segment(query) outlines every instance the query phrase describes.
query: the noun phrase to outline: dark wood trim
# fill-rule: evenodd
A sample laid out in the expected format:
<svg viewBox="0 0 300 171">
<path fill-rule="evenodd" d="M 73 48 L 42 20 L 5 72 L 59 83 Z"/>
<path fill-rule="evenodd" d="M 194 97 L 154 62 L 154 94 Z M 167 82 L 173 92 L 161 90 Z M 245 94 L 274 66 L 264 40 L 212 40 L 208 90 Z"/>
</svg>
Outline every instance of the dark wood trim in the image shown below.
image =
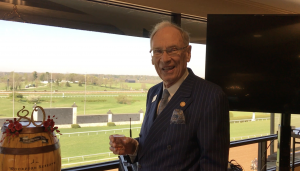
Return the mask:
<svg viewBox="0 0 300 171">
<path fill-rule="evenodd" d="M 181 14 L 177 13 L 172 13 L 171 16 L 171 22 L 179 26 L 180 28 L 181 26 Z"/>
<path fill-rule="evenodd" d="M 102 171 L 106 170 L 115 169 L 119 168 L 119 160 L 115 160 L 113 161 L 106 162 L 95 164 L 87 165 L 75 167 L 73 167 L 61 169 L 61 171 Z"/>
</svg>

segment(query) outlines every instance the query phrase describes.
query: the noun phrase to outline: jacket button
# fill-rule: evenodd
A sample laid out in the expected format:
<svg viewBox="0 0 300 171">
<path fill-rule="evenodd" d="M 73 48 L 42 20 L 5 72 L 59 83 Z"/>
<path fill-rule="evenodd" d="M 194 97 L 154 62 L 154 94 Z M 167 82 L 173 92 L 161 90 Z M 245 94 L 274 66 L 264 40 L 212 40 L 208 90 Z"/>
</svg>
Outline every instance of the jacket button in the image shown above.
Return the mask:
<svg viewBox="0 0 300 171">
<path fill-rule="evenodd" d="M 141 169 L 141 165 L 139 164 L 138 163 L 138 168 Z"/>
<path fill-rule="evenodd" d="M 171 150 L 171 145 L 167 145 L 167 149 L 170 150 Z"/>
</svg>

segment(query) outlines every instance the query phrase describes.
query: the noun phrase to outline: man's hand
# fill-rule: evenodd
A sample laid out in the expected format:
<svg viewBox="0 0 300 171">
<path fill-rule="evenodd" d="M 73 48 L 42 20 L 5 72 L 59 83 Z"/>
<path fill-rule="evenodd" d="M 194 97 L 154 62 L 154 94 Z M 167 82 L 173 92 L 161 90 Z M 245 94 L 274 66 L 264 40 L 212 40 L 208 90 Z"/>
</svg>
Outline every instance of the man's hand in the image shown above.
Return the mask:
<svg viewBox="0 0 300 171">
<path fill-rule="evenodd" d="M 129 137 L 126 137 L 122 135 L 114 134 L 116 135 L 111 135 L 109 136 L 110 142 L 109 141 L 110 147 L 109 149 L 115 154 L 120 155 L 134 154 L 132 153 L 134 153 L 136 149 L 138 144 L 137 140 L 134 139 Z"/>
</svg>

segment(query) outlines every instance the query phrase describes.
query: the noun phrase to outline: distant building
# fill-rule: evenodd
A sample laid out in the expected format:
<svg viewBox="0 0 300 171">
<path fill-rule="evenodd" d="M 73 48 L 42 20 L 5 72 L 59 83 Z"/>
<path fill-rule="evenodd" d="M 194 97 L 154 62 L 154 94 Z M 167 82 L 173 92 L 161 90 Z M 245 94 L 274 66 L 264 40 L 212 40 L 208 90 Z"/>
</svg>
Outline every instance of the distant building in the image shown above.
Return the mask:
<svg viewBox="0 0 300 171">
<path fill-rule="evenodd" d="M 125 82 L 131 83 L 135 83 L 136 81 L 133 79 L 126 79 Z"/>
</svg>

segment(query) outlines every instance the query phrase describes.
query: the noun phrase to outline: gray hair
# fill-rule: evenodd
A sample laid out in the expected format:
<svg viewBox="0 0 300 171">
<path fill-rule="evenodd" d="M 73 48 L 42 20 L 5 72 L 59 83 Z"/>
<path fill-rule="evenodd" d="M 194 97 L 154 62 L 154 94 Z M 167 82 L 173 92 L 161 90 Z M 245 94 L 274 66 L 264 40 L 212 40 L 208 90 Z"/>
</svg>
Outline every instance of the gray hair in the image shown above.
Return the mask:
<svg viewBox="0 0 300 171">
<path fill-rule="evenodd" d="M 151 32 L 150 37 L 150 47 L 152 46 L 151 43 L 152 45 L 152 40 L 157 31 L 163 28 L 167 27 L 171 27 L 175 28 L 181 33 L 184 45 L 188 45 L 190 40 L 189 33 L 184 30 L 180 27 L 175 24 L 170 22 L 171 21 L 163 21 L 155 25 Z"/>
</svg>

